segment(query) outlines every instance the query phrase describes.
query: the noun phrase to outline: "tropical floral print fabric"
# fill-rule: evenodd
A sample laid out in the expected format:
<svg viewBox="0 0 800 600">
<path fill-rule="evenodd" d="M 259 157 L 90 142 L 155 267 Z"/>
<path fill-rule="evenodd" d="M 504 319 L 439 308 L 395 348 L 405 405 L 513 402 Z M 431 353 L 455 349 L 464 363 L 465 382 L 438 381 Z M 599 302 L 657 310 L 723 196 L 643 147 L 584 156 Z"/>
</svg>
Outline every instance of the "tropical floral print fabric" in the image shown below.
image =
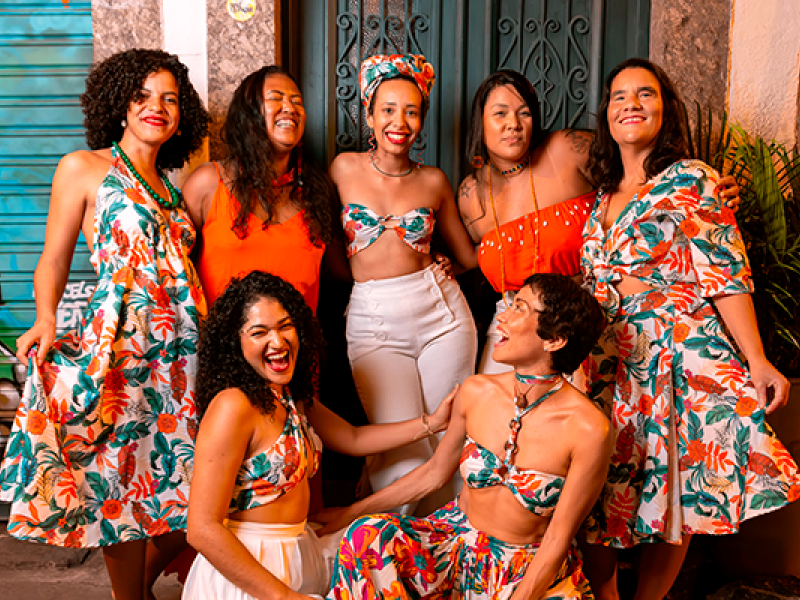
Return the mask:
<svg viewBox="0 0 800 600">
<path fill-rule="evenodd" d="M 615 441 L 608 480 L 595 510 L 586 523 L 588 541 L 619 548 L 652 541 L 678 542 L 684 533 L 730 534 L 738 531 L 739 522 L 776 509 L 800 497 L 800 477 L 795 462 L 767 424 L 747 370 L 709 300 L 713 296 L 748 293 L 752 290 L 749 266 L 734 215 L 720 204 L 716 190 L 718 174 L 699 161 L 680 161 L 656 176 L 630 201 L 606 233 L 600 224 L 610 199 L 601 193 L 584 231 L 582 266 L 587 282 L 607 313 L 609 325 L 585 365 L 590 396 L 604 409 L 612 423 Z M 648 284 L 650 290 L 620 298 L 614 286 L 625 274 Z"/>
<path fill-rule="evenodd" d="M 406 244 L 418 252 L 425 254 L 429 254 L 436 219 L 431 208 L 425 207 L 414 209 L 402 215 L 392 215 L 380 216 L 367 207 L 359 204 L 347 204 L 342 207 L 341 217 L 347 241 L 347 254 L 348 258 L 365 249 L 375 242 L 387 228 L 393 229 Z"/>
<path fill-rule="evenodd" d="M 230 512 L 247 510 L 268 504 L 290 491 L 305 478 L 311 479 L 317 471 L 320 462 L 323 444 L 303 415 L 300 414 L 288 394 L 280 399 L 287 412 L 286 423 L 278 438 L 269 449 L 245 460 L 238 471 L 229 508 Z"/>
<path fill-rule="evenodd" d="M 164 212 L 116 157 L 96 196 L 93 263 L 99 280 L 78 329 L 57 340 L 40 369 L 33 360 L 0 474 L 0 499 L 12 502 L 8 531 L 16 538 L 70 547 L 102 546 L 160 535 L 185 528 L 197 421 L 194 386 L 199 318 L 206 306 L 188 254 L 194 242 L 194 231 L 183 208 Z"/>
<path fill-rule="evenodd" d="M 382 81 L 403 76 L 411 77 L 419 88 L 426 106 L 428 104 L 429 98 L 435 79 L 434 67 L 427 61 L 423 55 L 411 54 L 394 54 L 390 55 L 374 55 L 364 60 L 360 70 L 359 79 L 362 103 L 368 109 L 374 94 Z"/>
<path fill-rule="evenodd" d="M 517 545 L 509 544 L 473 528 L 455 500 L 424 519 L 392 514 L 363 517 L 355 521 L 345 533 L 337 555 L 329 598 L 337 600 L 384 599 L 444 599 L 457 598 L 469 600 L 488 599 L 497 600 L 510 598 L 538 549 L 538 545 Z M 594 597 L 582 569 L 582 563 L 576 552 L 572 549 L 543 599 L 590 599 Z"/>
</svg>

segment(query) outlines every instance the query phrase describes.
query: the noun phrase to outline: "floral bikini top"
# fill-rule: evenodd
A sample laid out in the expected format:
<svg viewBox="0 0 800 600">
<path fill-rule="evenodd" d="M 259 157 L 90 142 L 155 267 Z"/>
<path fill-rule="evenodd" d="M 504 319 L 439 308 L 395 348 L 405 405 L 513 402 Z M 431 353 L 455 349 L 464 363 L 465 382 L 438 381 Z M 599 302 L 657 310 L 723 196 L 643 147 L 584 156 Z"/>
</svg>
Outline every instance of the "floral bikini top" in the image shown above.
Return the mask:
<svg viewBox="0 0 800 600">
<path fill-rule="evenodd" d="M 322 443 L 304 416 L 299 413 L 290 397 L 285 397 L 280 400 L 287 411 L 286 423 L 279 437 L 270 448 L 245 460 L 238 471 L 228 512 L 235 512 L 255 508 L 269 504 L 291 490 L 306 477 L 310 478 L 316 473 L 321 457 Z"/>
<path fill-rule="evenodd" d="M 413 249 L 421 253 L 430 254 L 430 246 L 435 223 L 435 217 L 431 208 L 423 207 L 409 211 L 402 215 L 390 215 L 380 216 L 366 206 L 358 204 L 347 204 L 342 207 L 341 217 L 347 241 L 347 254 L 348 258 L 365 249 L 375 242 L 386 229 L 393 229 L 402 240 Z"/>
<path fill-rule="evenodd" d="M 540 472 L 532 469 L 523 469 L 500 458 L 468 436 L 461 456 L 460 471 L 465 482 L 470 488 L 477 489 L 503 485 L 510 490 L 526 510 L 543 517 L 549 517 L 554 511 L 564 485 L 564 477 Z"/>
</svg>

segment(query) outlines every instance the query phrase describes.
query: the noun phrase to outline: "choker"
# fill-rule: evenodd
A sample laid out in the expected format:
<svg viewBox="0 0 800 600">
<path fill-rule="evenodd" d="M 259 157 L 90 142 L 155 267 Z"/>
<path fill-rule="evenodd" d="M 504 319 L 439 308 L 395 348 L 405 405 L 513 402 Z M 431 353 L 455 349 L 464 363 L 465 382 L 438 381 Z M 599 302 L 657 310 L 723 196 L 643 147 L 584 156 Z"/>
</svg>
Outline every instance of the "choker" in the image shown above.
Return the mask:
<svg viewBox="0 0 800 600">
<path fill-rule="evenodd" d="M 412 171 L 414 166 L 414 162 L 410 161 L 409 167 L 406 171 L 399 173 L 390 173 L 383 170 L 377 165 L 374 159 L 374 155 L 375 151 L 373 149 L 369 154 L 369 158 L 373 168 L 381 174 L 388 177 L 403 177 L 409 175 Z"/>
<path fill-rule="evenodd" d="M 271 181 L 271 186 L 277 188 L 287 186 L 295 181 L 295 172 L 299 177 L 301 173 L 302 155 L 298 153 L 297 158 L 297 164 L 296 166 L 277 178 Z M 302 187 L 302 182 L 300 184 Z"/>
<path fill-rule="evenodd" d="M 514 464 L 515 456 L 518 450 L 518 445 L 517 441 L 520 430 L 522 426 L 522 418 L 562 388 L 564 383 L 563 377 L 559 374 L 552 376 L 545 376 L 543 377 L 533 376 L 534 383 L 539 382 L 560 380 L 552 388 L 528 405 L 526 397 L 531 388 L 522 396 L 515 390 L 515 413 L 509 424 L 510 430 L 510 437 L 504 447 L 506 451 L 504 463 L 498 471 L 501 477 L 505 478 L 510 466 Z M 518 382 L 520 377 L 526 377 L 515 373 Z M 525 404 L 520 404 L 520 396 L 524 399 Z"/>
<path fill-rule="evenodd" d="M 168 210 L 171 210 L 179 206 L 181 202 L 181 197 L 180 193 L 171 183 L 167 177 L 160 173 L 160 176 L 171 197 L 171 201 L 162 198 L 147 182 L 138 172 L 134 167 L 131 161 L 115 140 L 112 145 L 119 155 L 130 172 L 139 182 L 153 199 L 162 207 Z"/>
<path fill-rule="evenodd" d="M 562 375 L 559 373 L 547 375 L 523 375 L 515 371 L 515 381 L 521 384 L 529 386 L 527 391 L 521 392 L 515 388 L 514 397 L 515 405 L 519 408 L 524 408 L 528 407 L 527 395 L 536 384 L 541 383 L 552 384 L 562 379 Z M 547 394 L 538 399 L 531 406 L 538 405 Z"/>
<path fill-rule="evenodd" d="M 528 165 L 529 161 L 529 157 L 526 157 L 522 162 L 515 166 L 505 170 L 500 169 L 492 163 L 490 163 L 492 168 L 498 172 L 502 175 L 508 175 L 516 173 L 524 169 Z"/>
</svg>

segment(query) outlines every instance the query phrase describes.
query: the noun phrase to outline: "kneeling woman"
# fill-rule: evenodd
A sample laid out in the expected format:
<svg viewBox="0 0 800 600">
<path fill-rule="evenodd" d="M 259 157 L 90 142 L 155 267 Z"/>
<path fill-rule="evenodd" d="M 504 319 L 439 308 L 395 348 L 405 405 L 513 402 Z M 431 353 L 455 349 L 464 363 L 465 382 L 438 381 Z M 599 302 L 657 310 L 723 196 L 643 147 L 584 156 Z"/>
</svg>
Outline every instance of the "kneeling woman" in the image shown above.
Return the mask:
<svg viewBox="0 0 800 600">
<path fill-rule="evenodd" d="M 500 339 L 493 349 L 493 360 L 513 366 L 513 372 L 468 377 L 456 398 L 449 428 L 431 460 L 392 485 L 342 511 L 327 515 L 330 529 L 360 515 L 420 498 L 445 483 L 460 465 L 464 486 L 458 499 L 424 519 L 385 514 L 358 519 L 348 530 L 341 544 L 334 574 L 333 598 L 415 597 L 504 598 L 589 598 L 591 594 L 572 540 L 603 486 L 612 447 L 608 420 L 588 399 L 565 380 L 562 373 L 572 373 L 586 357 L 603 329 L 604 319 L 598 303 L 566 275 L 536 274 L 528 278 L 509 309 L 498 316 Z"/>
<path fill-rule="evenodd" d="M 330 573 L 323 558 L 319 541 L 306 524 L 310 496 L 308 482 L 318 467 L 323 442 L 341 453 L 364 455 L 407 444 L 446 428 L 453 394 L 444 400 L 435 414 L 395 424 L 353 427 L 316 401 L 318 365 L 322 346 L 321 331 L 307 304 L 293 286 L 276 276 L 257 270 L 240 279 L 234 279 L 215 304 L 201 332 L 199 360 L 197 405 L 203 414 L 197 439 L 188 518 L 188 540 L 199 552 L 186 583 L 183 598 L 245 599 L 271 597 L 293 598 L 327 593 Z"/>
</svg>

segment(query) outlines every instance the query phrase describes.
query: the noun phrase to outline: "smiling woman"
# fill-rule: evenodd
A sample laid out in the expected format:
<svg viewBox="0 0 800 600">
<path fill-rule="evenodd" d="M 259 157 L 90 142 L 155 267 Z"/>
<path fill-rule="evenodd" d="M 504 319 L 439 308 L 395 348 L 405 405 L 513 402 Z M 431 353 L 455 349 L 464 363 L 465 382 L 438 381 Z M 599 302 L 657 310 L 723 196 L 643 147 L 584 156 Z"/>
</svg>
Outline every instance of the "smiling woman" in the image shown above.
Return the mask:
<svg viewBox="0 0 800 600">
<path fill-rule="evenodd" d="M 0 474 L 0 498 L 12 502 L 8 531 L 17 538 L 70 547 L 102 547 L 116 600 L 142 599 L 148 586 L 146 562 L 166 560 L 173 543 L 182 541 L 194 453 L 195 371 L 199 319 L 205 312 L 205 303 L 189 256 L 195 233 L 179 195 L 161 169 L 182 166 L 206 136 L 208 116 L 188 77 L 188 69 L 174 56 L 157 50 L 131 50 L 114 55 L 92 68 L 81 99 L 90 150 L 64 155 L 53 178 L 45 246 L 35 272 L 36 323 L 18 341 L 17 358 L 31 370 Z M 64 290 L 76 241 L 81 230 L 90 249 L 99 280 L 78 328 L 56 340 L 56 306 Z"/>
<path fill-rule="evenodd" d="M 476 329 L 461 288 L 438 267 L 430 252 L 435 225 L 461 266 L 472 267 L 476 254 L 458 217 L 449 181 L 440 169 L 411 161 L 409 153 L 422 130 L 434 80 L 433 67 L 421 55 L 376 55 L 365 60 L 361 70 L 361 95 L 367 111 L 367 123 L 374 132 L 374 148 L 368 152 L 339 154 L 331 165 L 331 174 L 342 202 L 341 216 L 347 240 L 347 253 L 355 282 L 348 307 L 346 329 L 349 359 L 358 393 L 371 423 L 386 423 L 415 417 L 435 409 L 447 392 L 473 372 L 477 346 Z M 432 456 L 437 440 L 425 441 L 372 460 L 367 467 L 373 489 L 379 490 Z M 425 514 L 453 497 L 454 489 L 446 486 L 439 495 L 418 509 Z M 414 512 L 416 504 L 401 508 L 406 512 Z"/>
<path fill-rule="evenodd" d="M 454 394 L 449 395 L 433 415 L 388 425 L 353 427 L 317 401 L 317 383 L 323 343 L 319 326 L 299 292 L 285 280 L 258 270 L 241 278 L 235 278 L 213 306 L 201 333 L 198 376 L 198 407 L 202 413 L 189 506 L 188 540 L 200 552 L 185 583 L 184 600 L 244 600 L 269 597 L 300 598 L 327 594 L 330 568 L 319 539 L 306 523 L 310 500 L 309 480 L 319 467 L 323 442 L 336 451 L 360 456 L 411 443 L 446 427 Z"/>
<path fill-rule="evenodd" d="M 185 181 L 184 192 L 189 212 L 196 227 L 201 232 L 197 253 L 198 270 L 207 299 L 212 304 L 232 278 L 256 270 L 264 270 L 284 277 L 302 293 L 312 310 L 316 310 L 318 300 L 320 267 L 326 247 L 332 238 L 331 215 L 332 190 L 329 179 L 302 152 L 301 143 L 306 121 L 302 96 L 291 76 L 278 66 L 267 66 L 247 76 L 234 93 L 222 132 L 228 155 L 223 161 L 202 165 Z M 334 270 L 349 277 L 340 245 L 334 244 L 327 255 Z"/>
</svg>

